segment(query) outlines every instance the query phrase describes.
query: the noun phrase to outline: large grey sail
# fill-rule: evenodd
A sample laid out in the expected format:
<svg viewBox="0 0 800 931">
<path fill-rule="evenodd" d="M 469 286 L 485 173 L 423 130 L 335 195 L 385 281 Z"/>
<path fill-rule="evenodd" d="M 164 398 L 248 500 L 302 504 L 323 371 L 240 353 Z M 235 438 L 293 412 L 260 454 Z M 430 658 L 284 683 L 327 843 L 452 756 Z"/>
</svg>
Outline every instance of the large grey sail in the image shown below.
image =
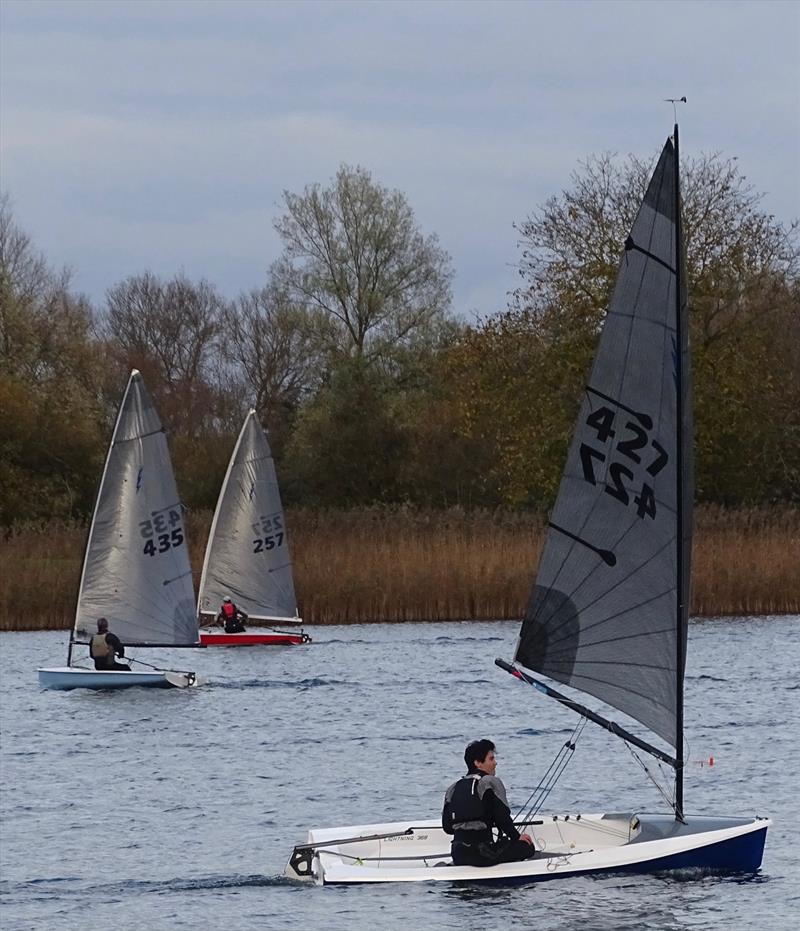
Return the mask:
<svg viewBox="0 0 800 931">
<path fill-rule="evenodd" d="M 252 618 L 299 622 L 285 521 L 273 459 L 265 433 L 258 421 L 255 411 L 250 410 L 236 444 L 220 494 L 209 535 L 199 593 L 199 610 L 201 615 L 217 614 L 224 596 L 228 596 Z"/>
<path fill-rule="evenodd" d="M 77 609 L 74 635 L 77 640 L 95 632 L 97 617 L 107 617 L 111 631 L 126 644 L 188 645 L 198 642 L 192 578 L 182 512 L 163 428 L 138 370 L 132 371 L 116 422 L 99 490 L 86 550 Z"/>
<path fill-rule="evenodd" d="M 641 722 L 670 743 L 676 746 L 678 712 L 681 705 L 685 644 L 691 540 L 690 415 L 688 341 L 685 324 L 679 328 L 676 294 L 677 248 L 676 169 L 673 142 L 667 140 L 627 242 L 556 501 L 536 581 L 525 616 L 515 657 L 522 665 L 597 697 Z M 679 483 L 677 469 L 682 458 L 685 478 Z M 680 390 L 687 415 L 681 423 Z M 679 606 L 679 567 L 684 595 Z"/>
</svg>

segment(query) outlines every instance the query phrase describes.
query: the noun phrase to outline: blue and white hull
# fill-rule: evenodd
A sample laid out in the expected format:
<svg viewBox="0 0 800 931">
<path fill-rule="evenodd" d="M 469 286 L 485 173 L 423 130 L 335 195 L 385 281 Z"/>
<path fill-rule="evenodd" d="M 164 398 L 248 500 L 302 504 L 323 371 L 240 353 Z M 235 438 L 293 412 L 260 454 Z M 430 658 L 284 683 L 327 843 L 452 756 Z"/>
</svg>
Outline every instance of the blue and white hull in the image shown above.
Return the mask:
<svg viewBox="0 0 800 931">
<path fill-rule="evenodd" d="M 611 873 L 659 873 L 664 871 L 753 872 L 760 868 L 769 820 L 762 818 L 687 817 L 685 823 L 676 822 L 672 815 L 594 814 L 544 818 L 526 825 L 525 830 L 534 837 L 537 853 L 536 859 L 487 867 L 453 866 L 450 856 L 450 837 L 443 832 L 438 821 L 398 822 L 309 831 L 307 844 L 296 847 L 286 869 L 286 876 L 322 884 L 343 884 L 389 882 L 476 882 L 510 885 L 577 876 Z"/>
<path fill-rule="evenodd" d="M 158 688 L 180 688 L 195 687 L 203 683 L 193 672 L 179 672 L 167 670 L 137 671 L 110 670 L 106 671 L 67 666 L 54 668 L 39 668 L 38 673 L 39 683 L 42 688 L 60 690 L 85 689 L 101 690 L 112 689 L 116 690 L 135 687 Z"/>
</svg>

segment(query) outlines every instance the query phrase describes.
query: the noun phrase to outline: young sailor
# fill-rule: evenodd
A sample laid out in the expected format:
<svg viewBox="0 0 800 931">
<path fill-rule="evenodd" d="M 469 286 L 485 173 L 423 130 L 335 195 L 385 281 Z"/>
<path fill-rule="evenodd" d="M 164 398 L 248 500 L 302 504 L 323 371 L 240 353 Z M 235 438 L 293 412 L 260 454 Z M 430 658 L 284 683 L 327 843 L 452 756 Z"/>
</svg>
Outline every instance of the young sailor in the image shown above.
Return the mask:
<svg viewBox="0 0 800 931">
<path fill-rule="evenodd" d="M 531 837 L 518 831 L 513 823 L 504 784 L 495 774 L 497 765 L 494 743 L 486 738 L 470 743 L 466 748 L 464 757 L 468 770 L 467 774 L 451 785 L 446 791 L 442 817 L 443 830 L 453 836 L 451 850 L 454 865 L 484 866 L 530 859 L 535 856 L 536 851 Z M 492 828 L 498 829 L 498 840 L 494 840 Z"/>
<path fill-rule="evenodd" d="M 96 670 L 108 670 L 131 671 L 129 665 L 116 662 L 116 656 L 124 657 L 124 646 L 117 636 L 108 631 L 108 622 L 106 618 L 102 617 L 97 620 L 97 633 L 92 638 L 89 645 L 90 651 L 90 656 L 94 661 Z"/>
</svg>

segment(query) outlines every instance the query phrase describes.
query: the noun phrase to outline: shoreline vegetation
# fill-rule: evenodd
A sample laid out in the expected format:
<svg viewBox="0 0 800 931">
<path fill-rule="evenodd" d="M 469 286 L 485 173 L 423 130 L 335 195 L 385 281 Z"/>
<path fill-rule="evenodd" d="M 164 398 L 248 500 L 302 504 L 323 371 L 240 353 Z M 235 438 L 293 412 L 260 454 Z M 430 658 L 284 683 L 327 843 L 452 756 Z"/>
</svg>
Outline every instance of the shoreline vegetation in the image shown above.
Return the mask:
<svg viewBox="0 0 800 931">
<path fill-rule="evenodd" d="M 526 512 L 478 512 L 375 508 L 347 511 L 287 510 L 298 600 L 304 621 L 309 625 L 378 622 L 509 619 L 522 617 L 543 543 L 546 518 Z M 696 512 L 691 616 L 800 614 L 800 508 L 785 506 L 730 510 L 701 505 Z M 87 530 L 86 524 L 60 523 L 22 525 L 6 532 L 0 546 L 0 630 L 69 629 L 72 625 Z M 197 588 L 211 512 L 189 513 L 187 525 Z"/>
</svg>

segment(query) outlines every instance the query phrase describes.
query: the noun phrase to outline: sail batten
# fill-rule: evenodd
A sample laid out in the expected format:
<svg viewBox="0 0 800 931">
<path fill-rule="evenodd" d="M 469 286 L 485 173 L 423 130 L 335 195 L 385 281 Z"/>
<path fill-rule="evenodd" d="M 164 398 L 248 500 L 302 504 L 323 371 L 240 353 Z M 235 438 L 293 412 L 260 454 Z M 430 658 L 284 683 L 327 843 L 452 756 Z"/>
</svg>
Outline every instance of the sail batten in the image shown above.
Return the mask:
<svg viewBox="0 0 800 931">
<path fill-rule="evenodd" d="M 251 409 L 239 434 L 220 493 L 208 540 L 199 592 L 198 609 L 201 615 L 215 615 L 224 597 L 229 597 L 254 620 L 297 620 L 297 609 L 288 539 L 273 457 L 264 431 L 257 419 L 256 412 Z"/>
<path fill-rule="evenodd" d="M 688 350 L 685 329 L 679 326 L 677 297 L 683 258 L 677 246 L 678 211 L 676 157 L 672 140 L 666 142 L 631 230 L 623 246 L 616 284 L 599 340 L 593 368 L 583 391 L 580 413 L 551 518 L 535 584 L 528 603 L 515 658 L 519 664 L 603 700 L 648 727 L 673 746 L 678 746 L 678 712 L 682 696 L 682 668 L 678 668 L 685 613 L 681 614 L 678 562 L 686 559 L 686 525 L 680 526 L 688 495 L 676 472 L 681 462 L 678 446 L 690 442 L 690 429 L 678 430 L 683 414 L 679 394 L 687 390 L 680 371 Z"/>
</svg>

